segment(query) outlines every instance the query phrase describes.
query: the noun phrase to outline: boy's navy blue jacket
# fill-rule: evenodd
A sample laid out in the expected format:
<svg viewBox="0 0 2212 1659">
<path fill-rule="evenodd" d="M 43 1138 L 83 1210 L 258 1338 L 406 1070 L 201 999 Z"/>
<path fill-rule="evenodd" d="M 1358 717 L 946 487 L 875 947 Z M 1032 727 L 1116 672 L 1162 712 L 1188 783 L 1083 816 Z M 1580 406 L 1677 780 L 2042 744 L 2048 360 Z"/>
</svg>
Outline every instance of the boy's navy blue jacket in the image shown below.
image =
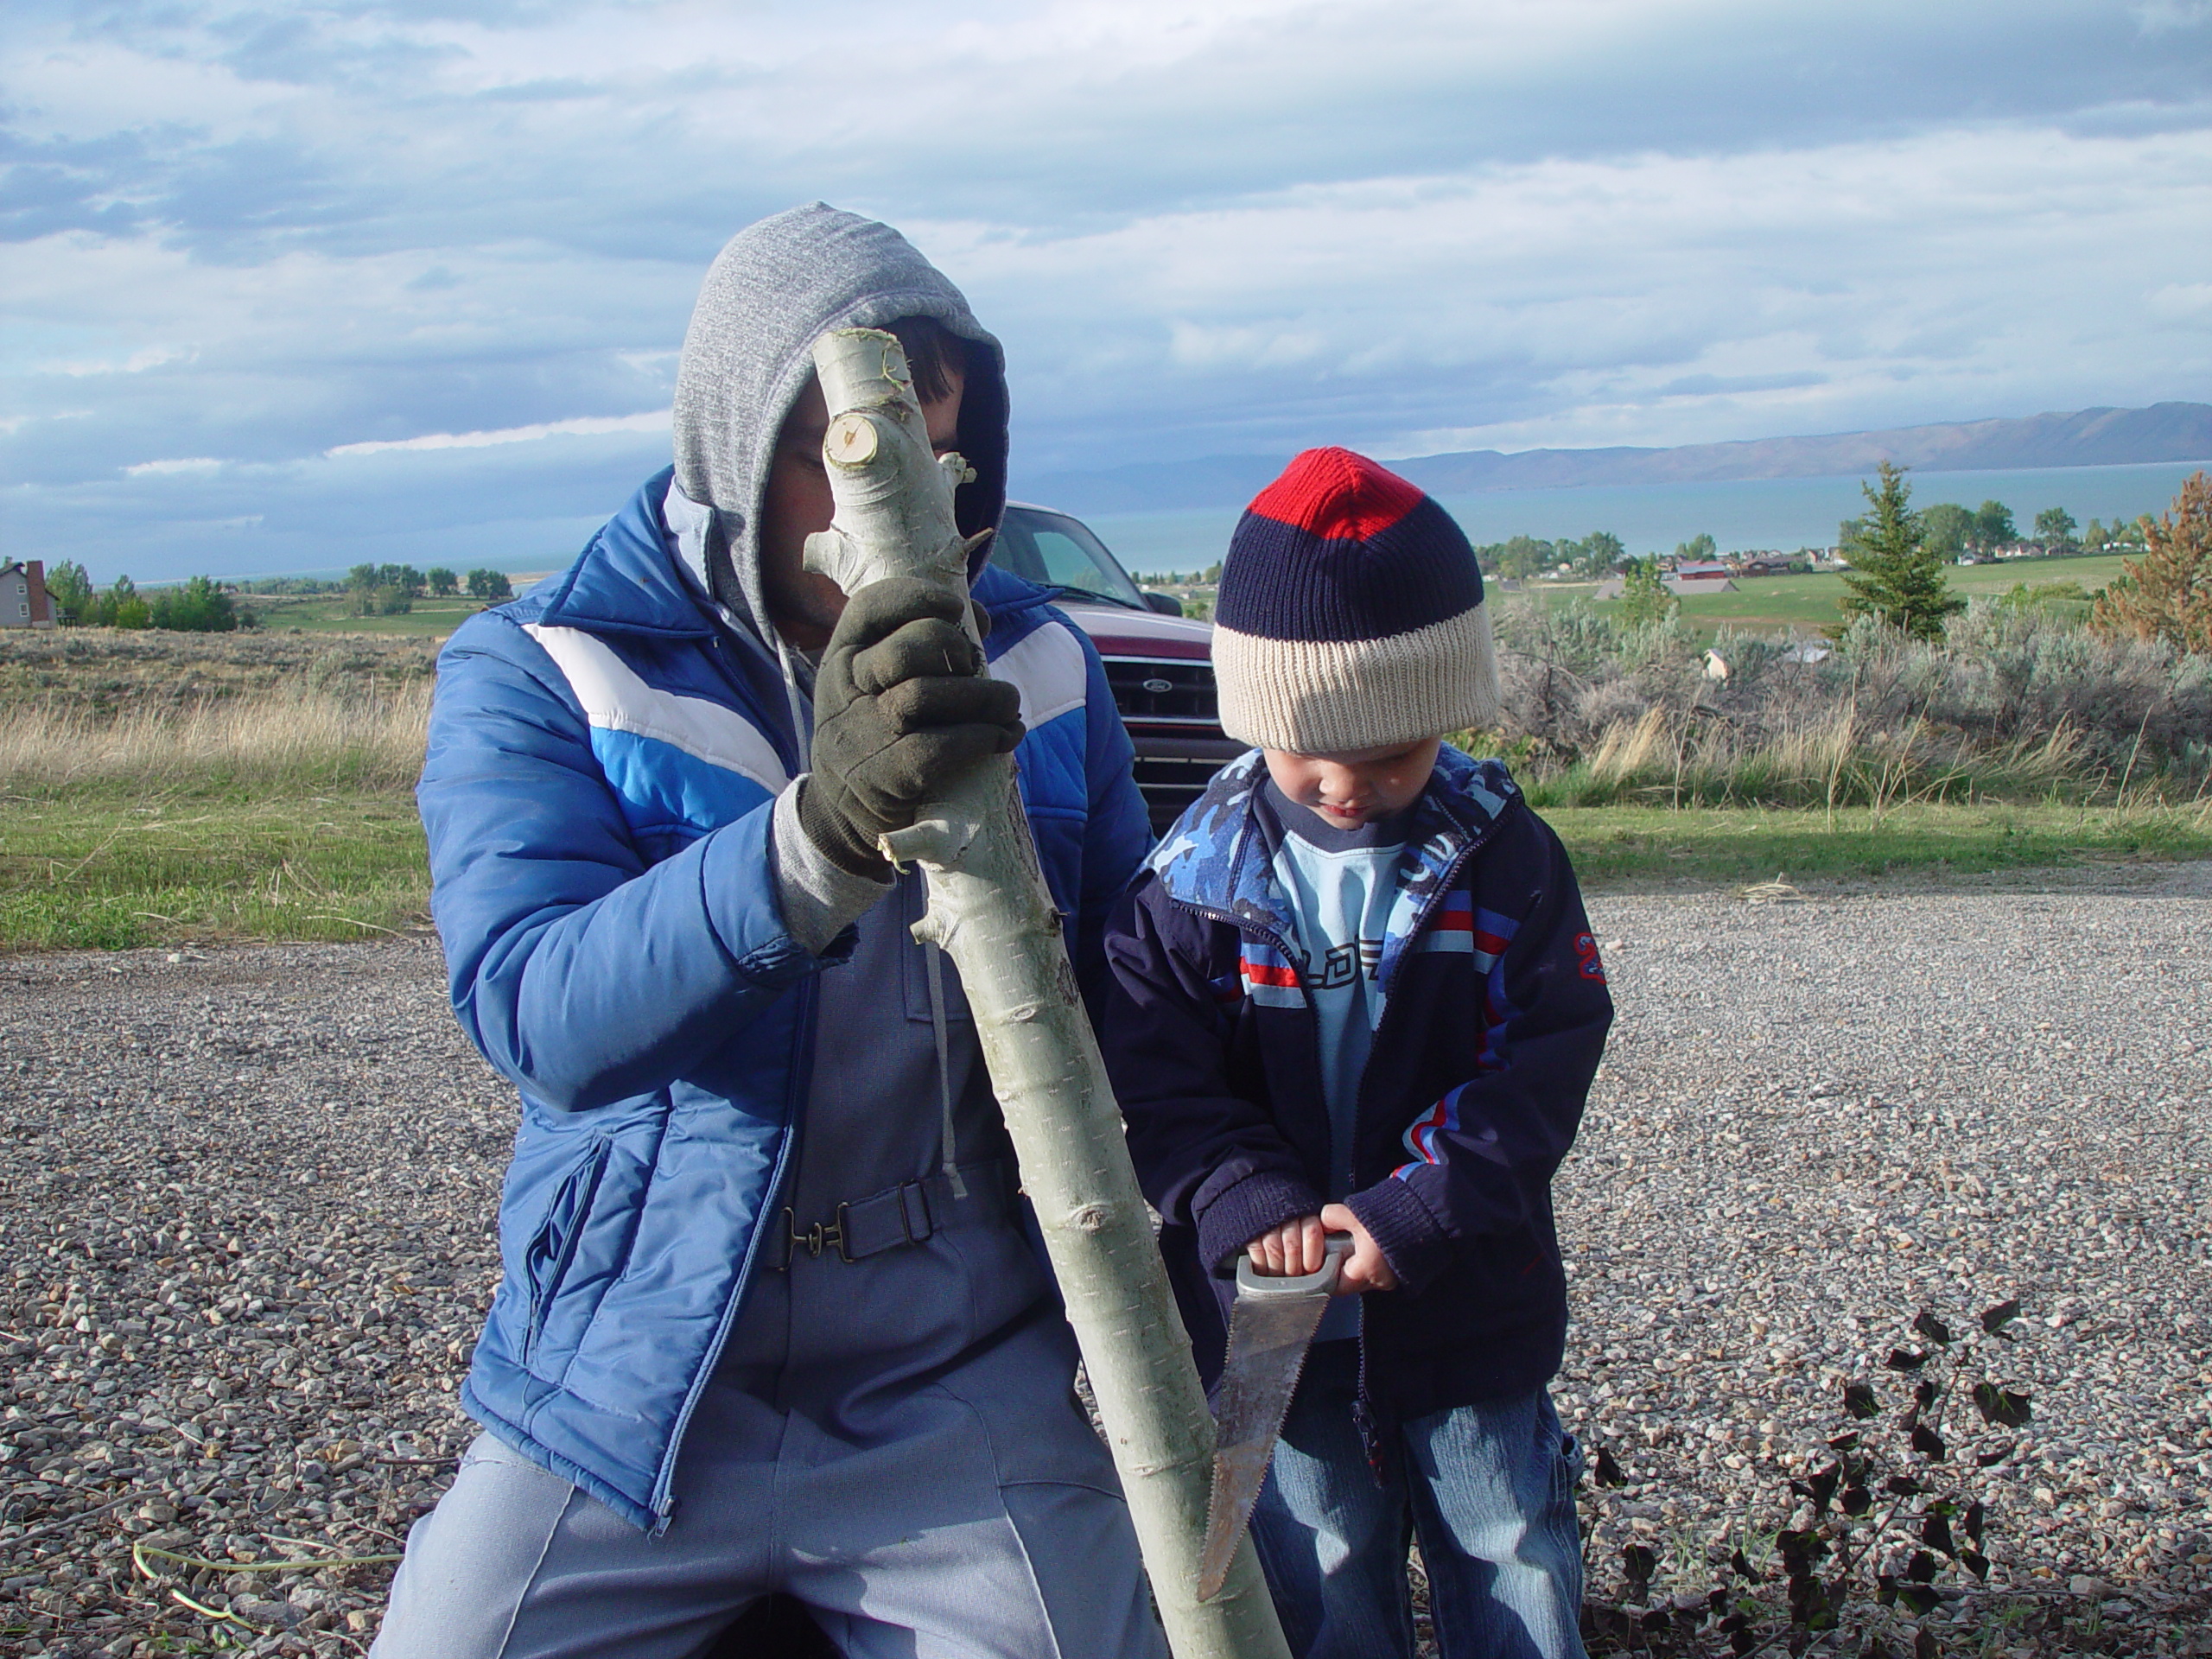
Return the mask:
<svg viewBox="0 0 2212 1659">
<path fill-rule="evenodd" d="M 1571 868 L 1556 836 L 1526 805 L 1503 765 L 1446 748 L 1412 819 L 1378 969 L 1385 1007 L 1359 1089 L 1349 1205 L 1382 1249 L 1401 1287 L 1363 1297 L 1363 1397 L 1378 1422 L 1398 1422 L 1477 1401 L 1526 1393 L 1554 1374 L 1563 1351 L 1567 1300 L 1548 1186 L 1574 1135 L 1612 1014 L 1610 997 Z M 1293 926 L 1254 804 L 1265 765 L 1255 751 L 1225 769 L 1157 849 L 1117 909 L 1106 941 L 1112 969 L 1102 1036 L 1141 1182 L 1166 1221 L 1160 1243 L 1202 1372 L 1211 1387 L 1223 1360 L 1235 1256 L 1261 1231 L 1321 1209 L 1331 1152 L 1317 1031 Z"/>
</svg>

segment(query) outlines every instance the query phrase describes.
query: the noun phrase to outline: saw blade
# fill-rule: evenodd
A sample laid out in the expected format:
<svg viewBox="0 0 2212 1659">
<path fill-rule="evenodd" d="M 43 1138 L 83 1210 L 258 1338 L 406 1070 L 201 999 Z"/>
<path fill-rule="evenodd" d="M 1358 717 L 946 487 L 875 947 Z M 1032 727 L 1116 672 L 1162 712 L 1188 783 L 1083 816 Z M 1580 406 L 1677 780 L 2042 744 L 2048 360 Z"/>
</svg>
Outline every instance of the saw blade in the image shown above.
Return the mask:
<svg viewBox="0 0 2212 1659">
<path fill-rule="evenodd" d="M 1221 1590 L 1260 1490 L 1315 1332 L 1328 1305 L 1349 1237 L 1334 1235 L 1323 1268 L 1311 1275 L 1271 1278 L 1249 1272 L 1249 1262 L 1240 1263 L 1237 1294 L 1232 1305 L 1226 1360 L 1216 1393 L 1217 1445 L 1205 1536 L 1200 1556 L 1199 1598 L 1210 1599 Z"/>
</svg>

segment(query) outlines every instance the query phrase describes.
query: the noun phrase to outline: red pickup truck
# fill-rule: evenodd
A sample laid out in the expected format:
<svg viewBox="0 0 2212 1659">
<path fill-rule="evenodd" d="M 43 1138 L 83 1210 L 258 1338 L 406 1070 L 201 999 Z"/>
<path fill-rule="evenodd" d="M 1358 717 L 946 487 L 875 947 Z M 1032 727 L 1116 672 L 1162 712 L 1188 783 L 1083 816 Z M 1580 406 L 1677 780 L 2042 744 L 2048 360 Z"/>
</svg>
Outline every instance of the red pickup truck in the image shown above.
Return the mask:
<svg viewBox="0 0 2212 1659">
<path fill-rule="evenodd" d="M 1059 590 L 1058 606 L 1091 639 L 1100 653 L 1115 701 L 1135 748 L 1135 775 L 1156 835 L 1164 831 L 1198 796 L 1217 770 L 1246 747 L 1225 736 L 1218 722 L 1209 625 L 1183 617 L 1173 596 L 1142 592 L 1093 531 L 1070 515 L 1027 504 L 1010 503 L 990 554 L 994 563 L 1030 581 Z"/>
</svg>

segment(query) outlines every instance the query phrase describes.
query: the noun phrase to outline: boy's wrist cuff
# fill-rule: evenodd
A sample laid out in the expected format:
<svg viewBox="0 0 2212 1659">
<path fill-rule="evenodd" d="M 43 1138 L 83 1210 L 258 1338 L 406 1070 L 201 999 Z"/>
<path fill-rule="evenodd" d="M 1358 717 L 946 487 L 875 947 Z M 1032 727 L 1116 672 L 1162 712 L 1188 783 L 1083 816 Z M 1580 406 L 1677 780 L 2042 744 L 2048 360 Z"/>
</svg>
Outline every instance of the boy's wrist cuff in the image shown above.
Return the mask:
<svg viewBox="0 0 2212 1659">
<path fill-rule="evenodd" d="M 1318 1214 L 1324 1201 L 1304 1180 L 1280 1171 L 1265 1170 L 1243 1177 L 1210 1199 L 1196 1217 L 1199 1259 L 1209 1273 L 1223 1277 L 1224 1265 L 1233 1274 L 1235 1259 L 1252 1239 L 1285 1222 Z"/>
<path fill-rule="evenodd" d="M 1450 1263 L 1453 1254 L 1449 1237 L 1409 1184 L 1393 1176 L 1342 1200 L 1373 1238 L 1404 1290 L 1419 1292 Z"/>
</svg>

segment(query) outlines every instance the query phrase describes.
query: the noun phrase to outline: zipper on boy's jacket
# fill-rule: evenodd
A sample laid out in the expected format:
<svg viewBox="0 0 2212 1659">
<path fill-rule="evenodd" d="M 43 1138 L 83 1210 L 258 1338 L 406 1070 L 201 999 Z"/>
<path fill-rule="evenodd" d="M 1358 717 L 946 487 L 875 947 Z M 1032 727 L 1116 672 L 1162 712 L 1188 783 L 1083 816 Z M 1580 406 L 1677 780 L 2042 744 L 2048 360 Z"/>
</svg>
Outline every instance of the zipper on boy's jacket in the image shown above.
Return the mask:
<svg viewBox="0 0 2212 1659">
<path fill-rule="evenodd" d="M 1490 823 L 1452 856 L 1422 909 L 1417 913 L 1407 936 L 1408 942 L 1406 952 L 1401 954 L 1401 965 L 1411 949 L 1411 944 L 1427 925 L 1444 898 L 1452 891 L 1470 861 L 1493 838 L 1507 815 L 1522 798 L 1516 793 Z M 1382 1038 L 1402 999 L 1386 996 L 1382 1014 L 1370 1041 L 1370 1053 L 1383 1047 Z M 1363 1067 L 1357 1097 L 1354 1103 L 1355 1144 L 1359 1137 L 1359 1127 L 1364 1116 L 1366 1068 Z"/>
</svg>

